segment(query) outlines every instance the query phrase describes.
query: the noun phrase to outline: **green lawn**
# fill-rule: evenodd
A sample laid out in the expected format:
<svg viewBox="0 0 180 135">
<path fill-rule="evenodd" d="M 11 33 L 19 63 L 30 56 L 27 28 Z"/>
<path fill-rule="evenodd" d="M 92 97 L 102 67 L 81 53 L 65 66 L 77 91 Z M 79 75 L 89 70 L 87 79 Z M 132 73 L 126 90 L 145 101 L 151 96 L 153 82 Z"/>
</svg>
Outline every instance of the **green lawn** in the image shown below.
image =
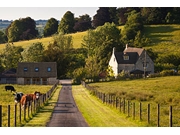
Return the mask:
<svg viewBox="0 0 180 135">
<path fill-rule="evenodd" d="M 135 103 L 137 108 L 136 111 L 136 117 L 139 117 L 139 104 L 141 101 L 142 105 L 142 114 L 143 112 L 142 119 L 147 122 L 147 107 L 149 103 L 151 106 L 151 125 L 156 127 L 157 123 L 157 106 L 159 103 L 160 107 L 160 126 L 166 127 L 169 126 L 169 107 L 172 106 L 173 120 L 173 126 L 180 126 L 180 120 L 179 122 L 180 116 L 179 112 L 180 110 L 180 76 L 169 76 L 167 77 L 162 77 L 152 78 L 133 80 L 125 80 L 109 82 L 104 82 L 94 83 L 88 84 L 94 89 L 100 92 L 108 94 L 113 94 L 120 98 L 124 98 L 132 103 L 134 102 Z"/>
<path fill-rule="evenodd" d="M 73 86 L 73 95 L 77 105 L 83 116 L 91 128 L 92 127 L 131 127 L 148 126 L 144 123 L 136 121 L 132 121 L 131 119 L 126 118 L 126 116 L 122 114 L 119 113 L 119 111 L 104 104 L 102 102 L 92 95 L 81 85 L 77 85 L 79 86 Z"/>
</svg>

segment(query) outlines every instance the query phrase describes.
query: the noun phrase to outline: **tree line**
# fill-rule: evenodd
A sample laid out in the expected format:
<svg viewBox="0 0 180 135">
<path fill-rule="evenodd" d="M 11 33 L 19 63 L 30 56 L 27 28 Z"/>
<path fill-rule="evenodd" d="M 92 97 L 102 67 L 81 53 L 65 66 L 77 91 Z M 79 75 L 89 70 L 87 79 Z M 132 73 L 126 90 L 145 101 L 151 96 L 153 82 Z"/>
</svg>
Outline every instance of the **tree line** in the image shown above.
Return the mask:
<svg viewBox="0 0 180 135">
<path fill-rule="evenodd" d="M 125 44 L 129 43 L 131 46 L 138 47 L 143 47 L 151 41 L 143 34 L 144 24 L 149 24 L 157 23 L 157 16 L 145 21 L 141 13 L 146 13 L 152 16 L 155 16 L 155 13 L 161 9 L 168 11 L 167 14 L 173 13 L 169 11 L 177 11 L 179 8 L 119 8 L 112 8 L 104 7 L 98 9 L 96 14 L 91 22 L 89 15 L 83 15 L 78 18 L 74 18 L 74 16 L 69 10 L 65 13 L 59 24 L 58 24 L 56 19 L 52 18 L 48 20 L 44 29 L 44 36 L 53 36 L 53 41 L 49 43 L 49 44 L 46 50 L 41 42 L 34 43 L 28 47 L 24 49 L 20 46 L 16 48 L 11 42 L 7 43 L 5 49 L 1 52 L 0 57 L 1 66 L 0 70 L 12 68 L 17 68 L 17 63 L 26 61 L 29 62 L 39 62 L 43 61 L 46 62 L 50 61 L 53 62 L 57 62 L 58 78 L 74 78 L 78 82 L 84 78 L 90 78 L 95 80 L 101 77 L 106 77 L 110 76 L 110 72 L 108 67 L 108 63 L 114 46 L 117 50 L 121 52 L 125 49 Z M 35 25 L 32 18 L 28 17 L 28 18 L 17 20 L 8 27 L 6 31 L 8 33 L 8 39 L 18 39 L 14 37 L 11 37 L 17 34 L 11 34 L 11 32 L 19 34 L 18 38 L 22 40 L 33 38 L 37 35 L 37 31 L 35 29 Z M 180 63 L 179 62 L 180 55 L 178 54 L 175 56 L 170 54 L 165 57 L 160 57 L 149 48 L 147 51 L 149 55 L 155 63 L 155 72 L 160 72 L 166 69 L 179 68 Z M 73 43 L 72 36 L 66 35 L 70 33 L 76 32 L 75 29 L 79 31 L 87 30 L 87 34 L 82 38 L 81 48 L 77 49 L 73 48 Z M 170 23 L 170 21 L 164 20 L 164 22 L 162 16 L 158 23 L 164 23 L 162 22 Z M 123 14 L 120 20 L 117 16 L 120 9 Z M 121 30 L 116 27 L 121 24 L 125 27 Z M 29 21 L 33 23 L 28 27 Z M 174 19 L 173 18 L 174 22 L 178 20 Z M 165 14 L 164 12 L 160 14 Z M 16 26 L 20 26 L 21 30 L 20 28 Z M 109 21 L 107 20 L 109 17 Z M 26 24 L 25 26 L 22 24 Z M 32 28 L 33 30 L 29 30 Z M 25 32 L 21 31 L 25 30 Z"/>
<path fill-rule="evenodd" d="M 120 8 L 114 7 L 99 7 L 96 14 L 91 18 L 88 14 L 85 14 L 78 17 L 74 17 L 74 15 L 71 11 L 67 11 L 60 20 L 60 22 L 56 19 L 52 17 L 47 22 L 43 30 L 43 36 L 45 37 L 50 36 L 56 33 L 67 34 L 76 32 L 81 31 L 85 31 L 90 29 L 94 29 L 105 24 L 107 22 L 112 23 L 112 22 L 118 26 L 120 25 L 124 25 L 127 23 L 129 14 L 133 11 L 134 11 L 139 14 L 142 20 L 141 20 L 144 25 L 157 24 L 179 24 L 180 22 L 180 16 L 179 18 L 180 8 L 178 7 L 118 7 Z M 36 26 L 35 21 L 30 17 L 26 17 L 28 18 L 21 18 L 18 20 L 13 21 L 6 29 L 6 30 L 4 34 L 1 30 L 0 33 L 0 43 L 13 42 L 23 40 L 29 40 L 34 38 L 38 38 L 40 36 L 36 28 Z"/>
</svg>

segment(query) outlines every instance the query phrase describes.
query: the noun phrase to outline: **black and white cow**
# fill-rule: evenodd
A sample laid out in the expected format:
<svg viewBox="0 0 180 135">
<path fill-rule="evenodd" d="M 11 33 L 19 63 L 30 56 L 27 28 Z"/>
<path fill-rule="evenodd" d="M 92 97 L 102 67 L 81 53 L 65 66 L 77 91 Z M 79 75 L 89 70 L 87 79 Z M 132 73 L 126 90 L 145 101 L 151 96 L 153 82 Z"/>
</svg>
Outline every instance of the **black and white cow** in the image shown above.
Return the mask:
<svg viewBox="0 0 180 135">
<path fill-rule="evenodd" d="M 9 85 L 5 86 L 5 88 L 6 92 L 7 90 L 11 90 L 11 92 L 14 91 L 15 92 L 16 91 L 14 87 Z"/>
<path fill-rule="evenodd" d="M 21 103 L 20 102 L 20 101 L 22 97 L 24 94 L 21 92 L 17 92 L 12 95 L 16 96 L 14 98 L 15 104 Z"/>
</svg>

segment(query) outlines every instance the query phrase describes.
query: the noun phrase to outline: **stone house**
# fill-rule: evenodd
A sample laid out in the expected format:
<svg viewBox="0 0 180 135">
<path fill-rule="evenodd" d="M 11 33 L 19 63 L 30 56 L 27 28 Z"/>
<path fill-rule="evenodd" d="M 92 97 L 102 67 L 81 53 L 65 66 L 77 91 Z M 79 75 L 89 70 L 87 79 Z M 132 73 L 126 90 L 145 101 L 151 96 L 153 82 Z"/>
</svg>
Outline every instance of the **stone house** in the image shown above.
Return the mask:
<svg viewBox="0 0 180 135">
<path fill-rule="evenodd" d="M 55 84 L 56 81 L 57 83 L 57 66 L 56 62 L 20 62 L 19 64 L 18 62 L 17 73 L 17 84 L 30 84 L 47 85 L 45 84 L 50 85 Z"/>
<path fill-rule="evenodd" d="M 112 54 L 112 55 L 109 62 L 109 65 L 112 69 L 114 73 L 115 77 L 117 77 L 120 72 L 125 71 L 126 73 L 138 75 L 144 75 L 153 74 L 154 72 L 154 63 L 150 57 L 148 55 L 145 49 L 141 48 L 128 47 L 128 45 L 126 45 L 126 47 L 123 52 L 116 52 L 114 47 L 113 49 Z"/>
</svg>

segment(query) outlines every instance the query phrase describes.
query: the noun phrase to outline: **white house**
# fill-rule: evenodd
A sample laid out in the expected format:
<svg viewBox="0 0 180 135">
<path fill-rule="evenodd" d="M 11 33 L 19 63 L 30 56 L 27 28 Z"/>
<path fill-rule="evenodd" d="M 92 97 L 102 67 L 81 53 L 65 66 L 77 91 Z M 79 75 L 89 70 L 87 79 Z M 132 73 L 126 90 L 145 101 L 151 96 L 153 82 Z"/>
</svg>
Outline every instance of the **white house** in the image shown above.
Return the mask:
<svg viewBox="0 0 180 135">
<path fill-rule="evenodd" d="M 117 76 L 120 72 L 124 70 L 126 72 L 130 74 L 140 74 L 142 75 L 147 74 L 145 75 L 154 73 L 154 63 L 150 57 L 148 55 L 145 49 L 141 48 L 128 47 L 128 45 L 126 45 L 126 47 L 124 51 L 122 52 L 116 52 L 115 48 L 113 48 L 112 55 L 109 62 L 109 66 L 111 66 L 115 76 L 116 78 Z"/>
</svg>

